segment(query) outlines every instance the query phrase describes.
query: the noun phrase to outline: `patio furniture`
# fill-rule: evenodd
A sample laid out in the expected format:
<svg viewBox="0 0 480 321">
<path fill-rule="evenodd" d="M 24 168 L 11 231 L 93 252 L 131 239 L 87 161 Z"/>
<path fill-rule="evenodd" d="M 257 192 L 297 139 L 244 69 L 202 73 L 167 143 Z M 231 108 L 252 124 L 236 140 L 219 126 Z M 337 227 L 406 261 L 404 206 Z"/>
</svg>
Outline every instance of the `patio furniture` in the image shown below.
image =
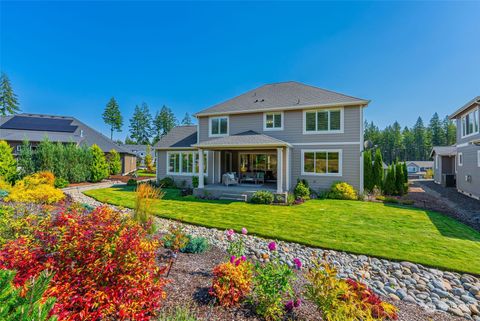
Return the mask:
<svg viewBox="0 0 480 321">
<path fill-rule="evenodd" d="M 263 172 L 257 172 L 256 175 L 256 179 L 255 177 L 256 184 L 262 183 L 263 185 L 265 182 L 265 173 Z"/>
<path fill-rule="evenodd" d="M 231 185 L 235 185 L 239 183 L 239 181 L 237 177 L 236 178 L 236 173 L 226 173 L 222 175 L 222 183 L 227 186 Z"/>
<path fill-rule="evenodd" d="M 240 178 L 240 183 L 256 183 L 256 180 L 255 173 L 251 172 L 245 172 L 244 174 L 243 172 L 241 179 Z"/>
</svg>

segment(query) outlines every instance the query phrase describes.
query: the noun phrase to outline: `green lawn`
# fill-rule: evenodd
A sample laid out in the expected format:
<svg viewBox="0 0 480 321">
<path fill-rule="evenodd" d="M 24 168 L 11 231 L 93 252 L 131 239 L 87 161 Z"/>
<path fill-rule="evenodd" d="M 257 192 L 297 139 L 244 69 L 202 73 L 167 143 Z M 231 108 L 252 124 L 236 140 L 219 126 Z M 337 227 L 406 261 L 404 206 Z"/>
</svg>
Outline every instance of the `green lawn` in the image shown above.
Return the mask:
<svg viewBox="0 0 480 321">
<path fill-rule="evenodd" d="M 258 205 L 236 202 L 199 200 L 191 196 L 181 197 L 178 190 L 168 190 L 163 200 L 159 200 L 154 203 L 155 213 L 161 217 L 177 219 L 189 223 L 223 229 L 232 228 L 238 231 L 245 226 L 249 232 L 261 236 L 306 244 L 307 245 L 364 254 L 398 260 L 407 260 L 441 268 L 480 274 L 480 234 L 467 226 L 439 213 L 412 208 L 367 202 L 331 200 L 312 200 L 298 206 L 288 206 Z M 113 188 L 91 190 L 84 193 L 100 201 L 131 208 L 134 204 L 133 187 L 113 187 Z"/>
<path fill-rule="evenodd" d="M 139 170 L 136 172 L 138 176 L 151 177 L 156 177 L 156 173 L 147 172 L 146 170 Z"/>
</svg>

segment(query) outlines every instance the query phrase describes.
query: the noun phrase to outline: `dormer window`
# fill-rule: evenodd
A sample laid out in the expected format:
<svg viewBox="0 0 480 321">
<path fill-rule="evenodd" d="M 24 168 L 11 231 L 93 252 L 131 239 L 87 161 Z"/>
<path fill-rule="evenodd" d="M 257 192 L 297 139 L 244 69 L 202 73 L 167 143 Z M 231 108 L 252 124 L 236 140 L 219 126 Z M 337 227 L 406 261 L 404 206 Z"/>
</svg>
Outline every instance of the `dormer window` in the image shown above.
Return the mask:
<svg viewBox="0 0 480 321">
<path fill-rule="evenodd" d="M 279 130 L 283 130 L 283 112 L 272 112 L 270 113 L 264 113 L 264 130 L 266 131 Z"/>
<path fill-rule="evenodd" d="M 214 117 L 210 118 L 210 132 L 209 130 L 210 137 L 220 136 L 224 136 L 228 135 L 229 120 L 228 116 L 222 116 L 220 117 Z"/>
</svg>

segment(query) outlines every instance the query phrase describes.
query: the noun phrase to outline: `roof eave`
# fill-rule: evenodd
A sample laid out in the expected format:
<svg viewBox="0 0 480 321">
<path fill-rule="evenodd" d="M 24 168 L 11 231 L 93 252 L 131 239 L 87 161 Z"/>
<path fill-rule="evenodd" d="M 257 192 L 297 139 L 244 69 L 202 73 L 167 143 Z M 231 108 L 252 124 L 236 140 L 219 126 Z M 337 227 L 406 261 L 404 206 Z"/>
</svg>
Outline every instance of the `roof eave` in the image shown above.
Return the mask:
<svg viewBox="0 0 480 321">
<path fill-rule="evenodd" d="M 461 114 L 476 104 L 479 105 L 480 105 L 480 96 L 477 96 L 477 97 L 471 100 L 466 104 L 457 110 L 448 117 L 450 120 L 458 118 L 456 117 Z"/>
<path fill-rule="evenodd" d="M 280 143 L 250 144 L 244 144 L 234 145 L 230 144 L 230 145 L 225 144 L 211 145 L 194 144 L 191 146 L 195 148 L 212 149 L 228 148 L 230 149 L 251 148 L 263 148 L 267 147 L 271 148 L 276 147 L 292 147 L 292 145 L 288 143 L 282 143 L 278 142 Z"/>
<path fill-rule="evenodd" d="M 371 100 L 360 100 L 357 101 L 337 103 L 305 105 L 300 105 L 279 107 L 269 108 L 261 108 L 253 110 L 247 110 L 216 112 L 199 112 L 194 114 L 194 117 L 215 116 L 221 115 L 244 114 L 260 112 L 280 111 L 289 110 L 299 110 L 317 108 L 339 107 L 348 106 L 358 106 L 367 107 Z"/>
</svg>

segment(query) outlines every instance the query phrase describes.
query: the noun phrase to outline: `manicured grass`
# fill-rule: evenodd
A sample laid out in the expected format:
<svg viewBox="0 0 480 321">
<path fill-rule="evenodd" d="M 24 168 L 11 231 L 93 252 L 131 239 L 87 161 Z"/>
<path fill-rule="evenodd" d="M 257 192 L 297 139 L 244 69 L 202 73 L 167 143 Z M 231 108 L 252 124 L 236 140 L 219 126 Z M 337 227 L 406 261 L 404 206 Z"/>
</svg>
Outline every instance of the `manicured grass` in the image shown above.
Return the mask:
<svg viewBox="0 0 480 321">
<path fill-rule="evenodd" d="M 408 207 L 369 202 L 330 200 L 312 200 L 298 206 L 256 205 L 238 202 L 200 200 L 191 196 L 181 197 L 178 190 L 167 190 L 163 200 L 154 201 L 154 212 L 161 217 L 176 219 L 189 223 L 222 229 L 232 228 L 239 231 L 243 226 L 256 235 L 301 243 L 312 246 L 346 251 L 397 260 L 406 260 L 441 268 L 480 274 L 480 234 L 467 226 L 439 213 Z M 84 193 L 100 201 L 131 208 L 135 205 L 133 187 L 114 187 L 106 189 L 89 190 Z"/>
<path fill-rule="evenodd" d="M 138 176 L 151 177 L 156 177 L 156 173 L 147 172 L 146 170 L 139 170 L 136 172 Z"/>
</svg>

